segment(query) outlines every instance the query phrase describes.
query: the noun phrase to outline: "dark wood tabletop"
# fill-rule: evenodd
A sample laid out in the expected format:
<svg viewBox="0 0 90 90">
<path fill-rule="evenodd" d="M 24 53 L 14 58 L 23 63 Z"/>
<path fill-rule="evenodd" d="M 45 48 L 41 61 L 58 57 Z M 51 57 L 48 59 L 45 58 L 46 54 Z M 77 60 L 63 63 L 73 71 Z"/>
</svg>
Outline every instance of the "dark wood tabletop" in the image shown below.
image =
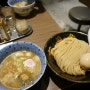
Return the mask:
<svg viewBox="0 0 90 90">
<path fill-rule="evenodd" d="M 79 0 L 79 1 L 88 7 L 90 7 L 90 0 Z"/>
</svg>

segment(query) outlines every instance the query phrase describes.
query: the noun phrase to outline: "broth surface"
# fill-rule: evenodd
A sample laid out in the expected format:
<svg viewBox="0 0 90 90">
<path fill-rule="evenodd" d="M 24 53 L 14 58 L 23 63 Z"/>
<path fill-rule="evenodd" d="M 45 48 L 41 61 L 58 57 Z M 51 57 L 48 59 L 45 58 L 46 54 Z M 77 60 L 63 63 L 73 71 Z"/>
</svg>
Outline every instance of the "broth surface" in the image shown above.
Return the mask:
<svg viewBox="0 0 90 90">
<path fill-rule="evenodd" d="M 16 6 L 20 7 L 25 6 L 31 4 L 28 2 L 23 1 L 21 2 L 15 3 L 14 6 Z"/>
<path fill-rule="evenodd" d="M 0 82 L 5 86 L 11 88 L 20 88 L 25 86 L 29 84 L 35 80 L 38 76 L 41 70 L 41 62 L 39 56 L 38 56 L 35 54 L 31 52 L 25 51 L 20 51 L 13 53 L 4 59 L 2 63 L 0 65 Z"/>
</svg>

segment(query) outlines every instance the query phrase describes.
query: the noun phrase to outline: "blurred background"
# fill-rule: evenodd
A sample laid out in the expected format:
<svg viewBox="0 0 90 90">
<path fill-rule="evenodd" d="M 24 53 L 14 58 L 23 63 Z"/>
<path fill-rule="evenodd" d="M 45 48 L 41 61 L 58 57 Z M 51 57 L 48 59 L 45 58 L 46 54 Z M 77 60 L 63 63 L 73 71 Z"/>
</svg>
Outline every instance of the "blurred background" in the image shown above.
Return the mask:
<svg viewBox="0 0 90 90">
<path fill-rule="evenodd" d="M 49 13 L 59 26 L 65 31 L 73 29 L 77 29 L 77 27 L 78 25 L 70 20 L 68 16 L 68 13 L 71 8 L 77 6 L 86 6 L 80 2 L 78 1 L 80 0 L 36 0 L 37 3 L 38 1 L 41 2 L 44 7 Z M 7 6 L 7 0 L 0 0 L 0 5 L 5 6 Z M 84 31 L 88 30 L 89 26 L 85 26 L 85 25 L 81 27 L 81 30 Z"/>
</svg>

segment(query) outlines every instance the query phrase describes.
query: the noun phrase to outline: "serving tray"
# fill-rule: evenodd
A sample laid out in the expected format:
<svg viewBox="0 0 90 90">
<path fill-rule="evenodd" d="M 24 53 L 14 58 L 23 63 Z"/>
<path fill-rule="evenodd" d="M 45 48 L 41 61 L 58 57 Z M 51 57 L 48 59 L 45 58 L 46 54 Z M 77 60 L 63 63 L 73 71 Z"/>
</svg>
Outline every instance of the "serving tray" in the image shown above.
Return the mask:
<svg viewBox="0 0 90 90">
<path fill-rule="evenodd" d="M 26 34 L 22 34 L 18 33 L 16 29 L 13 30 L 9 33 L 8 34 L 10 38 L 10 40 L 4 42 L 0 42 L 0 45 L 13 41 L 27 36 L 31 34 L 32 34 L 33 30 L 31 26 L 29 24 L 28 30 L 29 30 Z"/>
</svg>

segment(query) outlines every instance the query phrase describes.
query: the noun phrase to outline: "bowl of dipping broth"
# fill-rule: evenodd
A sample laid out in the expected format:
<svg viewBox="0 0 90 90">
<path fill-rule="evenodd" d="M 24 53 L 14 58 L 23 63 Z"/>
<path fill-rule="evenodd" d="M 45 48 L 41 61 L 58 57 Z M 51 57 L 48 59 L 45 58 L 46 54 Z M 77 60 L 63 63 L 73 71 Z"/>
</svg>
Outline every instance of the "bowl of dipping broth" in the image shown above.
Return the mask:
<svg viewBox="0 0 90 90">
<path fill-rule="evenodd" d="M 8 44 L 0 50 L 0 90 L 25 90 L 30 88 L 34 86 L 42 77 L 46 69 L 47 64 L 46 61 L 46 57 L 42 49 L 37 45 L 31 42 L 26 42 L 20 41 L 22 42 L 16 42 Z"/>
<path fill-rule="evenodd" d="M 21 16 L 26 16 L 30 14 L 30 13 L 33 9 L 35 4 L 35 0 L 8 0 L 7 2 L 10 7 L 14 10 L 14 12 Z"/>
</svg>

